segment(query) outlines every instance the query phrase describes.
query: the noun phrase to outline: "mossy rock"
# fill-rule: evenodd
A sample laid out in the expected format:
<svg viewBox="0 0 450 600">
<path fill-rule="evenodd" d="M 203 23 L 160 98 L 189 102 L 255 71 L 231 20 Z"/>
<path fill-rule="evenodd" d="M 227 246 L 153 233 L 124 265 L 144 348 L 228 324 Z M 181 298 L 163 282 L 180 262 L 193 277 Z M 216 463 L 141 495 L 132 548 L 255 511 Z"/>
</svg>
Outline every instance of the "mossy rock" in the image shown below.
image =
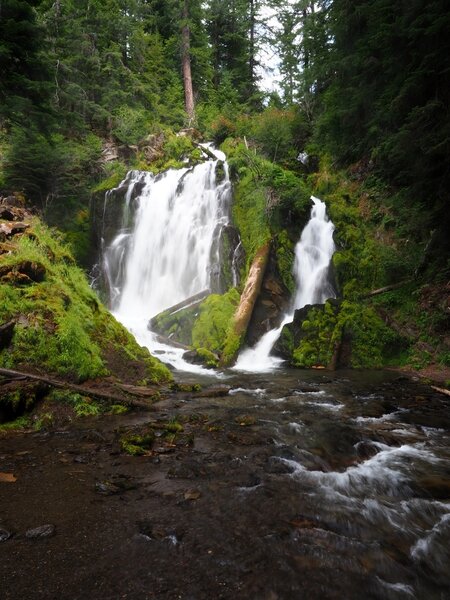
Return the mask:
<svg viewBox="0 0 450 600">
<path fill-rule="evenodd" d="M 133 456 L 140 456 L 148 453 L 151 449 L 155 439 L 155 434 L 152 429 L 148 429 L 146 432 L 140 433 L 129 432 L 120 437 L 120 446 L 122 451 Z"/>
<path fill-rule="evenodd" d="M 9 347 L 0 351 L 0 366 L 17 370 L 35 368 L 79 382 L 113 373 L 127 382 L 134 383 L 145 378 L 155 383 L 169 381 L 172 377 L 168 369 L 137 343 L 133 337 L 103 306 L 96 295 L 89 286 L 86 276 L 74 263 L 74 259 L 57 231 L 49 229 L 33 216 L 28 233 L 13 241 L 13 249 L 6 257 L 2 257 L 2 267 L 27 264 L 41 265 L 45 277 L 21 287 L 0 280 L 0 322 L 15 322 L 14 332 Z"/>
</svg>

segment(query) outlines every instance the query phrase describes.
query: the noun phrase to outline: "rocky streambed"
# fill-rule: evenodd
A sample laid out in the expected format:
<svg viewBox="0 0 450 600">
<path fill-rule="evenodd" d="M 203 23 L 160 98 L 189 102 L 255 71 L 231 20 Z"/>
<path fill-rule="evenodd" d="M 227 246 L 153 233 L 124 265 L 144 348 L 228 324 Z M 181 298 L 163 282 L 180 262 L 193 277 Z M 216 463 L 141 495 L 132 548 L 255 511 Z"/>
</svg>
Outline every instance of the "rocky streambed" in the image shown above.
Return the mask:
<svg viewBox="0 0 450 600">
<path fill-rule="evenodd" d="M 152 412 L 84 419 L 68 426 L 47 431 L 3 435 L 0 439 L 0 561 L 1 595 L 5 600 L 40 599 L 256 599 L 360 599 L 447 598 L 450 591 L 450 555 L 449 399 L 427 386 L 392 373 L 327 373 L 290 370 L 259 376 L 225 375 L 224 382 L 232 388 L 228 395 L 215 398 L 183 394 L 156 404 Z M 126 454 L 124 440 L 151 431 L 151 439 L 139 456 Z"/>
</svg>

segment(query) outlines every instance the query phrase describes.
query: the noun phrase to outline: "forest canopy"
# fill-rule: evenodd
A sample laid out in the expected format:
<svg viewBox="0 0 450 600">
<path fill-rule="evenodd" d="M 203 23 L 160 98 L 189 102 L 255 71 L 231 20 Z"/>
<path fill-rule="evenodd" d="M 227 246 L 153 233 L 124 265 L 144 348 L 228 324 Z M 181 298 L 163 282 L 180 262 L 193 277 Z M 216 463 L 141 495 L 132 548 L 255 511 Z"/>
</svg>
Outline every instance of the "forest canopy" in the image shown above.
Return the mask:
<svg viewBox="0 0 450 600">
<path fill-rule="evenodd" d="M 107 141 L 128 146 L 139 144 L 146 136 L 166 128 L 175 130 L 194 124 L 205 136 L 223 140 L 227 135 L 254 135 L 269 159 L 283 160 L 283 151 L 274 151 L 273 145 L 318 156 L 329 155 L 338 167 L 352 167 L 387 184 L 399 198 L 399 210 L 410 210 L 412 224 L 425 238 L 433 228 L 448 225 L 447 192 L 449 185 L 450 123 L 449 112 L 450 15 L 446 0 L 391 2 L 387 0 L 318 0 L 206 0 L 3 0 L 0 4 L 0 67 L 1 185 L 7 189 L 21 189 L 57 221 L 86 205 L 93 186 L 106 174 L 99 159 Z M 276 81 L 268 92 L 261 88 L 261 78 Z M 186 112 L 186 84 L 191 86 L 191 108 Z M 288 119 L 274 118 L 274 109 Z"/>
</svg>

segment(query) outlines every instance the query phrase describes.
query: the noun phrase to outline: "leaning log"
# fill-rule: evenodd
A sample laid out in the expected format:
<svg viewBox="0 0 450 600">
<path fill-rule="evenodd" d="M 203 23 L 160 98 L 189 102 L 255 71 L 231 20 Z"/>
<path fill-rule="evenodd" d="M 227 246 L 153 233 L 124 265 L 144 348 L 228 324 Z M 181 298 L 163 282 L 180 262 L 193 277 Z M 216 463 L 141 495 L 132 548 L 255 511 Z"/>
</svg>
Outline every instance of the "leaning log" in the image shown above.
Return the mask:
<svg viewBox="0 0 450 600">
<path fill-rule="evenodd" d="M 242 295 L 231 325 L 231 331 L 228 337 L 231 342 L 231 347 L 229 350 L 226 345 L 221 361 L 221 366 L 230 366 L 235 360 L 241 343 L 245 336 L 255 305 L 257 299 L 259 295 L 267 266 L 271 247 L 270 241 L 267 241 L 257 252 L 250 268 Z"/>
</svg>

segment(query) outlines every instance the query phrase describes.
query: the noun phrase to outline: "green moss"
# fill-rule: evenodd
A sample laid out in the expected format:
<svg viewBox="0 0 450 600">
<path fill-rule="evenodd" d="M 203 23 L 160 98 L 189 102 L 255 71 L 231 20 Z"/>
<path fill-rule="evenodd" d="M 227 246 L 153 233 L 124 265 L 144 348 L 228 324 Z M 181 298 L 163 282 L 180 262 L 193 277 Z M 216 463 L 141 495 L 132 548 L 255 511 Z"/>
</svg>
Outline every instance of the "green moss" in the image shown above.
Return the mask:
<svg viewBox="0 0 450 600">
<path fill-rule="evenodd" d="M 389 328 L 385 324 L 372 308 L 360 303 L 344 300 L 339 307 L 327 302 L 323 307 L 310 309 L 306 318 L 303 322 L 300 342 L 293 354 L 293 363 L 298 367 L 326 366 L 330 364 L 336 345 L 341 339 L 344 334 L 351 343 L 351 367 L 356 368 L 375 368 L 386 364 L 390 347 L 397 342 L 398 335 Z"/>
<path fill-rule="evenodd" d="M 326 366 L 331 362 L 335 339 L 341 334 L 341 330 L 338 326 L 337 321 L 336 310 L 328 301 L 323 307 L 317 308 L 311 308 L 308 312 L 307 317 L 302 324 L 302 330 L 300 343 L 293 352 L 293 364 L 299 367 Z"/>
<path fill-rule="evenodd" d="M 182 392 L 186 393 L 195 392 L 201 391 L 201 385 L 199 384 L 187 384 L 176 382 L 174 382 L 170 384 L 170 390 L 174 392 Z"/>
<path fill-rule="evenodd" d="M 133 456 L 137 456 L 146 454 L 151 450 L 155 437 L 154 431 L 152 429 L 148 429 L 145 433 L 128 433 L 120 437 L 120 446 L 122 451 Z"/>
<path fill-rule="evenodd" d="M 30 418 L 27 416 L 21 416 L 14 420 L 6 423 L 0 424 L 0 433 L 13 430 L 20 430 L 29 428 L 31 424 Z"/>
<path fill-rule="evenodd" d="M 239 302 L 240 298 L 239 294 L 234 287 L 225 294 L 221 295 L 210 295 L 200 306 L 200 313 L 194 324 L 192 332 L 192 341 L 195 349 L 205 349 L 214 353 L 220 354 L 224 348 L 232 319 Z"/>
<path fill-rule="evenodd" d="M 170 310 L 164 311 L 151 319 L 151 330 L 170 338 L 179 343 L 190 346 L 192 343 L 192 329 L 194 321 L 199 311 L 198 305 L 186 308 L 174 312 Z"/>
<path fill-rule="evenodd" d="M 114 404 L 110 406 L 108 413 L 115 415 L 118 415 L 125 414 L 129 411 L 128 407 L 125 406 L 121 404 Z"/>
<path fill-rule="evenodd" d="M 92 193 L 105 192 L 118 186 L 120 182 L 124 179 L 129 168 L 126 164 L 120 161 L 115 160 L 107 163 L 103 168 L 104 172 L 104 178 L 92 189 Z"/>
<path fill-rule="evenodd" d="M 232 212 L 233 220 L 240 232 L 242 243 L 246 252 L 248 269 L 257 251 L 261 247 L 275 234 L 286 228 L 291 229 L 295 226 L 295 236 L 307 220 L 310 206 L 310 191 L 303 180 L 290 171 L 275 164 L 246 148 L 244 144 L 228 139 L 222 147 L 227 154 L 231 175 L 235 183 L 234 189 L 235 195 Z"/>
<path fill-rule="evenodd" d="M 0 279 L 0 322 L 17 321 L 11 346 L 0 352 L 0 365 L 7 368 L 38 368 L 79 381 L 109 374 L 108 363 L 111 348 L 122 355 L 124 362 L 128 359 L 145 362 L 149 380 L 155 382 L 171 380 L 171 375 L 167 368 L 137 344 L 133 337 L 110 314 L 100 303 L 96 295 L 91 289 L 83 272 L 75 266 L 73 257 L 56 231 L 48 229 L 35 218 L 28 234 L 14 240 L 13 251 L 2 258 L 2 266 L 12 266 L 27 260 L 43 265 L 46 277 L 39 283 L 32 282 L 26 286 L 17 286 Z"/>
<path fill-rule="evenodd" d="M 245 332 L 238 334 L 232 327 L 228 329 L 221 357 L 221 363 L 224 365 L 230 365 L 234 360 L 240 348 L 244 338 Z"/>
<path fill-rule="evenodd" d="M 216 355 L 209 350 L 205 348 L 197 348 L 196 351 L 199 356 L 203 361 L 203 364 L 207 367 L 211 368 L 215 368 L 219 366 L 219 361 Z"/>
<path fill-rule="evenodd" d="M 295 290 L 296 285 L 293 273 L 293 269 L 295 257 L 295 253 L 294 250 L 295 246 L 294 242 L 290 239 L 286 230 L 282 230 L 275 238 L 273 248 L 274 246 L 278 270 L 282 280 L 287 289 L 293 294 Z"/>
</svg>

